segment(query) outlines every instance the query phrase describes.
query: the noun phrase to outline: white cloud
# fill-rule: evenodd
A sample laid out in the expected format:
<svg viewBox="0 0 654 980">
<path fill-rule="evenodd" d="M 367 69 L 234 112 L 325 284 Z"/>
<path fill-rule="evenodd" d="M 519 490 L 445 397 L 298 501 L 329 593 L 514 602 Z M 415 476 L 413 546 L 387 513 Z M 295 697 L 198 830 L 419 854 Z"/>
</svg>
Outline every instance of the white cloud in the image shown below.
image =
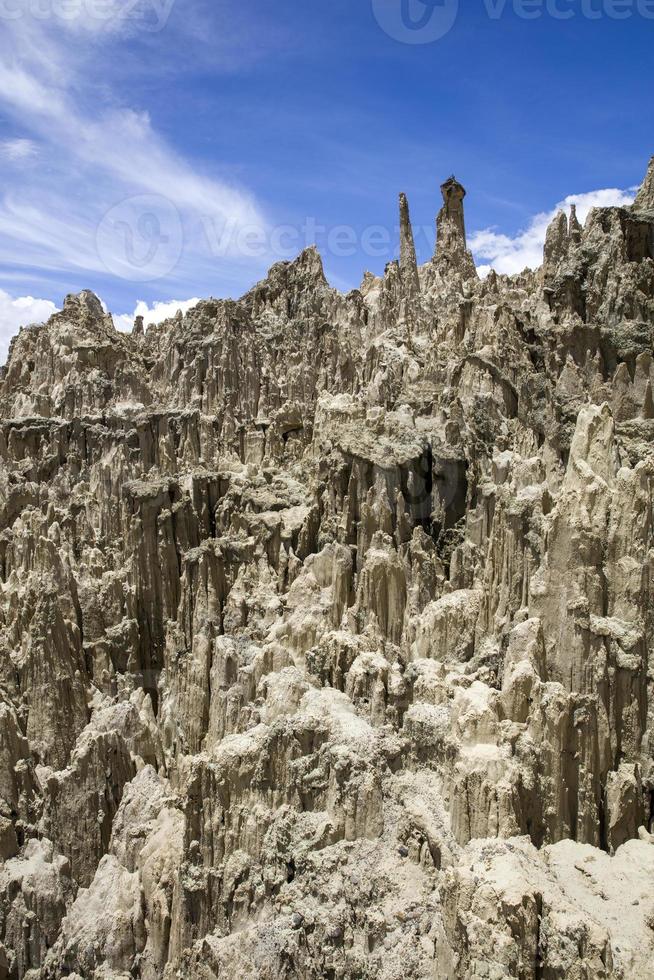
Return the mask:
<svg viewBox="0 0 654 980">
<path fill-rule="evenodd" d="M 0 181 L 5 168 L 4 193 L 0 193 L 0 265 L 60 274 L 60 281 L 74 269 L 122 278 L 128 282 L 144 282 L 165 277 L 182 285 L 215 276 L 217 265 L 224 283 L 233 281 L 254 264 L 238 251 L 238 230 L 252 225 L 265 230 L 266 221 L 253 194 L 187 158 L 156 131 L 147 112 L 117 103 L 107 71 L 99 83 L 91 59 L 111 55 L 112 34 L 96 30 L 98 22 L 92 0 L 83 0 L 78 16 L 68 21 L 55 18 L 43 24 L 32 17 L 8 21 L 0 38 L 0 109 L 32 138 L 10 139 L 0 146 Z M 110 0 L 109 6 L 116 14 L 130 12 L 129 30 L 140 10 L 162 18 L 170 8 L 170 0 L 145 0 L 138 4 Z M 23 175 L 14 163 L 28 158 L 38 144 L 48 162 L 47 171 L 32 168 Z M 214 254 L 206 229 L 216 229 L 218 237 L 225 226 L 233 230 L 225 254 Z M 88 40 L 81 44 L 70 44 L 70 29 L 87 31 Z M 106 0 L 98 0 L 100 10 L 108 9 Z"/>
<path fill-rule="evenodd" d="M 13 298 L 6 292 L 0 289 L 0 363 L 5 364 L 10 341 L 17 333 L 20 327 L 42 322 L 58 310 L 53 302 L 28 296 Z"/>
<path fill-rule="evenodd" d="M 199 297 L 186 300 L 156 301 L 150 306 L 144 301 L 138 300 L 133 314 L 113 315 L 113 320 L 117 330 L 124 332 L 131 332 L 136 316 L 143 316 L 145 328 L 152 324 L 160 323 L 169 318 L 174 317 L 179 310 L 185 313 L 200 302 Z"/>
<path fill-rule="evenodd" d="M 537 214 L 531 220 L 526 228 L 512 237 L 499 233 L 491 227 L 474 233 L 469 240 L 469 246 L 475 257 L 487 261 L 477 266 L 481 276 L 487 275 L 491 268 L 498 272 L 511 275 L 521 272 L 526 268 L 535 269 L 541 265 L 547 228 L 559 210 L 569 211 L 571 205 L 576 205 L 578 218 L 583 225 L 592 207 L 626 206 L 632 203 L 635 197 L 634 190 L 603 189 L 582 194 L 570 195 L 550 211 Z"/>
<path fill-rule="evenodd" d="M 25 160 L 35 156 L 38 152 L 38 146 L 34 141 L 24 138 L 17 138 L 0 142 L 0 155 L 10 161 L 15 162 Z"/>
</svg>

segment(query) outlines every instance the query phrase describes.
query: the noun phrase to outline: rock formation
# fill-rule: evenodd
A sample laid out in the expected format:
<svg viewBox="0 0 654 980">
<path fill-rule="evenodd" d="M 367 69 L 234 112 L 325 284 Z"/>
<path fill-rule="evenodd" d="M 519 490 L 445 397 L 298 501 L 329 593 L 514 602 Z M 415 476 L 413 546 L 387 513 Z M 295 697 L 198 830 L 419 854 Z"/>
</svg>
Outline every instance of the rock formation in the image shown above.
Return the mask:
<svg viewBox="0 0 654 980">
<path fill-rule="evenodd" d="M 412 980 L 473 977 L 643 979 L 651 976 L 654 924 L 652 605 L 654 570 L 654 200 L 651 168 L 634 207 L 595 209 L 582 229 L 575 215 L 558 215 L 548 232 L 542 269 L 479 280 L 466 245 L 462 185 L 446 182 L 435 258 L 418 269 L 406 198 L 400 198 L 401 259 L 345 296 L 330 287 L 315 249 L 280 264 L 238 302 L 210 299 L 160 325 L 121 334 L 91 292 L 69 297 L 47 324 L 24 328 L 13 341 L 0 386 L 0 974 L 11 980 L 285 978 Z"/>
<path fill-rule="evenodd" d="M 476 278 L 476 271 L 472 255 L 467 249 L 464 210 L 465 189 L 452 175 L 441 187 L 443 206 L 437 217 L 437 233 L 435 259 L 437 265 L 446 270 L 457 265 L 468 277 Z"/>
</svg>

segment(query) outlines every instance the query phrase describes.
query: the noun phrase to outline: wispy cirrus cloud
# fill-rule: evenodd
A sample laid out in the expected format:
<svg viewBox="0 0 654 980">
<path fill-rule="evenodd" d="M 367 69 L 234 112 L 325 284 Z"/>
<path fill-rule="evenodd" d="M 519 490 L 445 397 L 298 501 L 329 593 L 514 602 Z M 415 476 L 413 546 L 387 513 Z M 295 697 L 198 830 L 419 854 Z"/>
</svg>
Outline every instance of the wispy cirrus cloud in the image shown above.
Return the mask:
<svg viewBox="0 0 654 980">
<path fill-rule="evenodd" d="M 25 138 L 16 138 L 0 142 L 0 157 L 12 162 L 18 162 L 28 160 L 35 157 L 38 153 L 38 144 L 32 140 Z"/>
<path fill-rule="evenodd" d="M 0 107 L 17 131 L 0 145 L 0 174 L 6 191 L 0 195 L 0 263 L 17 273 L 16 284 L 24 282 L 29 269 L 61 278 L 79 270 L 99 277 L 118 277 L 127 283 L 162 280 L 181 285 L 211 274 L 229 282 L 248 260 L 229 244 L 237 240 L 235 234 L 226 239 L 228 247 L 217 257 L 212 250 L 206 228 L 266 227 L 266 219 L 254 194 L 202 166 L 175 147 L 156 129 L 147 110 L 119 103 L 106 74 L 100 84 L 93 83 L 93 55 L 107 54 L 119 40 L 143 27 L 149 14 L 161 18 L 170 12 L 171 0 L 81 0 L 72 7 L 75 17 L 40 20 L 27 16 L 4 21 L 0 44 Z M 70 44 L 73 34 L 84 34 L 84 44 Z M 31 161 L 29 175 L 16 165 Z"/>
<path fill-rule="evenodd" d="M 0 11 L 0 18 L 11 26 L 18 28 L 35 21 L 50 24 L 53 28 L 75 34 L 90 36 L 124 35 L 138 31 L 156 33 L 164 29 L 176 0 L 68 0 L 64 3 L 59 0 L 42 0 L 36 5 L 33 0 L 15 0 L 10 4 L 4 4 Z"/>
</svg>

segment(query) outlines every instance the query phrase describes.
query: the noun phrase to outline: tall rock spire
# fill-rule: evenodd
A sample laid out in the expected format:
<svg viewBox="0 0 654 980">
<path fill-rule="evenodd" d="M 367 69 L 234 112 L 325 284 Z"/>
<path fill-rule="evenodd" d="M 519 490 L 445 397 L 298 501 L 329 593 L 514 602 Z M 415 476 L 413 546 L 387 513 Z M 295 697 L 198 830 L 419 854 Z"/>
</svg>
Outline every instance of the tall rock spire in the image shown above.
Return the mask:
<svg viewBox="0 0 654 980">
<path fill-rule="evenodd" d="M 466 241 L 464 210 L 463 202 L 466 195 L 466 190 L 452 175 L 441 187 L 444 203 L 437 220 L 439 229 L 446 221 L 454 228 L 465 245 Z"/>
<path fill-rule="evenodd" d="M 559 210 L 548 226 L 544 246 L 544 272 L 554 274 L 558 266 L 567 257 L 569 246 L 569 227 L 568 218 L 563 210 Z"/>
<path fill-rule="evenodd" d="M 568 236 L 570 241 L 575 244 L 581 240 L 583 232 L 583 228 L 577 217 L 576 205 L 572 204 L 571 206 L 568 224 Z"/>
<path fill-rule="evenodd" d="M 407 295 L 415 296 L 419 294 L 420 288 L 416 255 L 414 240 L 410 218 L 408 202 L 405 193 L 400 193 L 399 198 L 400 232 L 400 267 L 403 286 Z"/>
<path fill-rule="evenodd" d="M 640 210 L 654 210 L 654 155 L 650 161 L 647 174 L 634 203 L 634 207 Z"/>
<path fill-rule="evenodd" d="M 476 270 L 471 253 L 467 249 L 463 200 L 467 193 L 462 184 L 452 175 L 441 187 L 443 206 L 437 217 L 437 238 L 435 258 L 437 264 L 447 268 L 454 268 L 465 276 L 476 276 Z"/>
</svg>

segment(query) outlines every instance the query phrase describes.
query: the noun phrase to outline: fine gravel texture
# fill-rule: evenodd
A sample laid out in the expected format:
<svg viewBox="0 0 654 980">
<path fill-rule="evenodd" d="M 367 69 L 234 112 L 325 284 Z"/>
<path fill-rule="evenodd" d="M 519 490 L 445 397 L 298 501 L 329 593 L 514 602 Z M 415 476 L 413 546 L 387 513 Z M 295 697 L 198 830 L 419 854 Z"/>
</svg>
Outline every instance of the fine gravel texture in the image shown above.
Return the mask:
<svg viewBox="0 0 654 980">
<path fill-rule="evenodd" d="M 329 286 L 315 248 L 281 264 L 239 301 L 208 300 L 158 326 L 120 334 L 92 292 L 72 296 L 46 324 L 21 329 L 0 380 L 0 978 L 192 980 L 434 980 L 476 977 L 530 980 L 650 979 L 654 954 L 653 720 L 654 456 L 654 161 L 633 207 L 594 209 L 582 229 L 574 213 L 553 220 L 540 270 L 479 280 L 465 237 L 464 189 L 453 177 L 444 184 L 435 256 L 418 268 L 406 197 L 400 196 L 401 258 L 345 296 Z"/>
</svg>

